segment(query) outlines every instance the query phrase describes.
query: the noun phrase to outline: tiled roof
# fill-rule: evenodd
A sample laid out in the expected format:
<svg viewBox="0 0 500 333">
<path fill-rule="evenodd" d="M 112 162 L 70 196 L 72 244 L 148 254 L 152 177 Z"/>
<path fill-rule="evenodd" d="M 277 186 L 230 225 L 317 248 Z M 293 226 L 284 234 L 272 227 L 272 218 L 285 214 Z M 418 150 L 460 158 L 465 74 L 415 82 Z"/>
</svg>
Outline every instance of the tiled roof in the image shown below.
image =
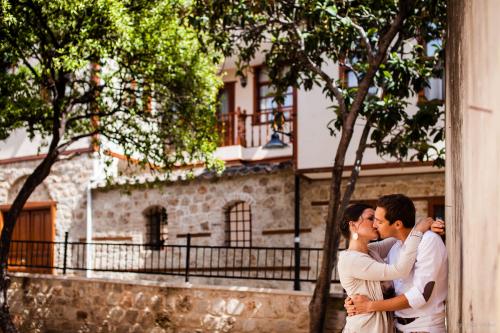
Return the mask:
<svg viewBox="0 0 500 333">
<path fill-rule="evenodd" d="M 109 181 L 105 181 L 105 180 L 93 183 L 92 188 L 99 188 L 116 187 L 128 185 L 138 185 L 159 182 L 174 182 L 189 181 L 197 179 L 202 179 L 206 180 L 211 179 L 259 174 L 268 174 L 290 169 L 292 169 L 293 163 L 289 162 L 267 163 L 227 166 L 222 173 L 218 174 L 214 171 L 203 169 L 193 171 L 195 174 L 190 176 L 188 172 L 174 172 L 170 174 L 145 174 L 133 176 L 122 176 L 114 178 Z"/>
</svg>

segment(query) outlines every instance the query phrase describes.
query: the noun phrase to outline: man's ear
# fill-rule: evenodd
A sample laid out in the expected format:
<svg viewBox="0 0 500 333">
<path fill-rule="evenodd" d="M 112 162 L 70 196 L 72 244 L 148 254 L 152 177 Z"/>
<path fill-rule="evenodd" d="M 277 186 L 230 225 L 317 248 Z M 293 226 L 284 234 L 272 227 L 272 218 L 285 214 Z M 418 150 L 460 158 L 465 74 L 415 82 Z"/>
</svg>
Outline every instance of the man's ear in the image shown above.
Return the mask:
<svg viewBox="0 0 500 333">
<path fill-rule="evenodd" d="M 398 230 L 404 228 L 404 225 L 402 221 L 400 220 L 396 220 L 394 223 L 394 225 Z"/>
</svg>

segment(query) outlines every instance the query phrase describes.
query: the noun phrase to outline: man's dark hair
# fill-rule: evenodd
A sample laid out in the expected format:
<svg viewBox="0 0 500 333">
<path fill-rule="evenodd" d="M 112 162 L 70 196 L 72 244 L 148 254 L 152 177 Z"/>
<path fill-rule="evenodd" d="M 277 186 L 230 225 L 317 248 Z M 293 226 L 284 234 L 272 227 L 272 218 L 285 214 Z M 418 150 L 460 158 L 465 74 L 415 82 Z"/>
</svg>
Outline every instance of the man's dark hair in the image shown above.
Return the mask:
<svg viewBox="0 0 500 333">
<path fill-rule="evenodd" d="M 385 217 L 389 222 L 391 224 L 398 220 L 402 221 L 405 228 L 413 228 L 415 225 L 415 208 L 414 204 L 410 198 L 402 194 L 392 194 L 390 195 L 386 195 L 379 198 L 377 203 L 377 207 L 384 208 L 386 212 Z"/>
<path fill-rule="evenodd" d="M 373 209 L 373 207 L 367 204 L 363 203 L 356 203 L 348 206 L 344 212 L 340 225 L 341 234 L 347 239 L 351 238 L 350 237 L 349 221 L 357 221 L 362 214 L 365 209 Z"/>
</svg>

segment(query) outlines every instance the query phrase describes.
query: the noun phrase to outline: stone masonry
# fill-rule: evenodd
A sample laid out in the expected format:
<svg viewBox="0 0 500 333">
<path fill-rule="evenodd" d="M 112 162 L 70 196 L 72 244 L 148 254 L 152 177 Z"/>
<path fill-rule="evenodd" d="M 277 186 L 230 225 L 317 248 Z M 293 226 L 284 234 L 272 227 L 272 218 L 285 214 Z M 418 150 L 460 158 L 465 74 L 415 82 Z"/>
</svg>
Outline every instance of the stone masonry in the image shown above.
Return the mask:
<svg viewBox="0 0 500 333">
<path fill-rule="evenodd" d="M 38 275 L 16 274 L 10 289 L 10 299 L 11 311 L 17 326 L 22 333 L 36 333 L 40 332 L 55 333 L 68 332 L 150 333 L 304 333 L 308 331 L 309 318 L 308 309 L 311 294 L 307 292 L 289 292 L 260 289 L 229 287 L 208 287 L 179 284 L 136 282 L 122 282 L 110 280 L 86 279 Z M 346 319 L 342 308 L 342 300 L 331 299 L 328 315 L 328 333 L 340 332 Z"/>
<path fill-rule="evenodd" d="M 92 160 L 87 153 L 73 158 L 69 160 L 57 162 L 53 167 L 50 174 L 40 186 L 35 191 L 30 197 L 29 201 L 35 201 L 56 202 L 55 232 L 56 240 L 60 240 L 64 239 L 64 233 L 67 232 L 71 235 L 83 234 L 85 232 L 86 210 L 86 190 L 88 183 L 93 171 Z M 11 203 L 16 196 L 26 178 L 40 162 L 40 160 L 17 162 L 8 164 L 0 165 L 0 204 L 6 204 Z"/>
<path fill-rule="evenodd" d="M 216 178 L 174 182 L 152 188 L 131 188 L 126 191 L 121 188 L 107 190 L 99 189 L 93 191 L 93 203 L 94 237 L 131 237 L 134 242 L 146 242 L 146 218 L 144 214 L 148 207 L 159 205 L 166 208 L 168 216 L 168 244 L 184 244 L 185 240 L 178 235 L 202 233 L 210 234 L 204 237 L 197 237 L 195 241 L 197 245 L 225 245 L 225 209 L 237 201 L 244 201 L 250 204 L 252 212 L 252 246 L 261 246 L 278 245 L 275 240 L 263 235 L 263 231 L 273 229 L 293 229 L 294 176 L 291 169 L 278 173 Z M 293 246 L 293 241 L 288 234 L 285 240 L 278 242 L 282 246 Z"/>
<path fill-rule="evenodd" d="M 427 217 L 427 198 L 440 197 L 444 197 L 444 173 L 438 172 L 434 173 L 413 175 L 396 175 L 386 176 L 360 177 L 356 183 L 355 192 L 353 193 L 352 200 L 376 201 L 379 196 L 395 193 L 401 193 L 413 198 L 416 208 L 416 219 Z M 319 180 L 309 181 L 305 180 L 302 184 L 301 197 L 301 227 L 306 228 L 310 228 L 313 232 L 305 234 L 301 237 L 301 243 L 305 246 L 319 246 L 323 244 L 324 234 L 325 229 L 324 224 L 327 213 L 327 204 L 313 206 L 312 202 L 324 202 L 328 200 L 330 180 Z M 346 186 L 344 178 L 343 185 Z"/>
</svg>

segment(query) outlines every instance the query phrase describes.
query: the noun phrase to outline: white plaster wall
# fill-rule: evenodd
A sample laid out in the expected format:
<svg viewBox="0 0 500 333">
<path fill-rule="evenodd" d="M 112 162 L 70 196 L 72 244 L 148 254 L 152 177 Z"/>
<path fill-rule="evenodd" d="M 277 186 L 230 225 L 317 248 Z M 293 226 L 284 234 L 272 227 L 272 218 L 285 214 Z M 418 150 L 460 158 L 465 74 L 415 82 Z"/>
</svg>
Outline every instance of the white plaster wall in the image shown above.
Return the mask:
<svg viewBox="0 0 500 333">
<path fill-rule="evenodd" d="M 6 139 L 0 142 L 0 160 L 33 155 L 43 154 L 47 152 L 47 147 L 42 144 L 45 142 L 50 142 L 50 136 L 44 140 L 37 136 L 32 140 L 29 139 L 26 131 L 23 129 L 19 129 L 12 132 L 12 134 Z M 86 148 L 90 147 L 90 139 L 82 139 L 69 146 L 67 150 Z"/>
<path fill-rule="evenodd" d="M 322 87 L 315 86 L 309 92 L 301 88 L 298 92 L 298 104 L 297 108 L 298 116 L 298 145 L 297 149 L 298 159 L 298 169 L 304 169 L 332 167 L 337 149 L 340 139 L 340 134 L 338 131 L 336 136 L 331 136 L 327 124 L 337 116 L 330 107 L 337 104 L 325 98 Z M 364 119 L 358 119 L 355 124 L 355 129 L 351 143 L 346 155 L 345 165 L 354 165 L 356 149 L 365 123 Z M 396 160 L 388 156 L 377 156 L 375 149 L 366 149 L 363 159 L 363 165 L 395 162 Z M 331 64 L 326 68 L 326 72 L 333 73 L 332 77 L 338 80 L 339 69 L 338 64 Z M 410 99 L 411 103 L 407 109 L 408 114 L 413 114 L 418 110 L 416 106 L 417 97 L 415 96 Z"/>
<path fill-rule="evenodd" d="M 330 106 L 337 103 L 330 101 L 324 96 L 322 87 L 314 86 L 312 90 L 307 91 L 302 88 L 297 90 L 297 132 L 295 137 L 297 146 L 297 169 L 304 169 L 332 167 L 340 136 L 331 136 L 327 124 L 336 116 Z M 251 68 L 246 71 L 248 84 L 243 88 L 239 77 L 235 77 L 234 60 L 228 59 L 222 68 L 225 82 L 235 82 L 235 107 L 246 111 L 248 115 L 254 113 L 254 74 Z M 260 150 L 256 153 L 248 151 L 244 147 L 237 151 L 222 147 L 217 150 L 216 156 L 224 160 L 239 159 L 237 158 L 252 160 L 282 156 L 291 156 L 292 150 L 291 145 L 289 148 L 280 150 Z M 351 144 L 346 157 L 346 165 L 354 164 L 355 151 L 365 122 L 360 118 L 356 123 L 356 127 Z M 363 164 L 375 164 L 391 162 L 397 161 L 387 156 L 383 157 L 378 156 L 374 149 L 367 149 L 363 159 Z M 330 64 L 324 69 L 331 74 L 333 78 L 338 79 L 339 69 L 338 64 Z M 417 96 L 413 96 L 407 110 L 408 113 L 413 114 L 418 110 L 416 106 Z M 263 63 L 256 60 L 251 65 L 257 65 Z"/>
<path fill-rule="evenodd" d="M 500 39 L 498 14 L 500 10 L 500 2 L 493 0 L 474 1 L 469 0 L 449 2 L 450 43 L 447 52 L 447 89 L 448 93 L 447 112 L 447 177 L 446 181 L 447 213 L 451 216 L 447 241 L 450 265 L 449 304 L 448 321 L 452 332 L 500 332 L 500 320 L 500 225 L 497 212 L 500 205 L 500 97 L 498 90 L 500 83 Z"/>
</svg>

